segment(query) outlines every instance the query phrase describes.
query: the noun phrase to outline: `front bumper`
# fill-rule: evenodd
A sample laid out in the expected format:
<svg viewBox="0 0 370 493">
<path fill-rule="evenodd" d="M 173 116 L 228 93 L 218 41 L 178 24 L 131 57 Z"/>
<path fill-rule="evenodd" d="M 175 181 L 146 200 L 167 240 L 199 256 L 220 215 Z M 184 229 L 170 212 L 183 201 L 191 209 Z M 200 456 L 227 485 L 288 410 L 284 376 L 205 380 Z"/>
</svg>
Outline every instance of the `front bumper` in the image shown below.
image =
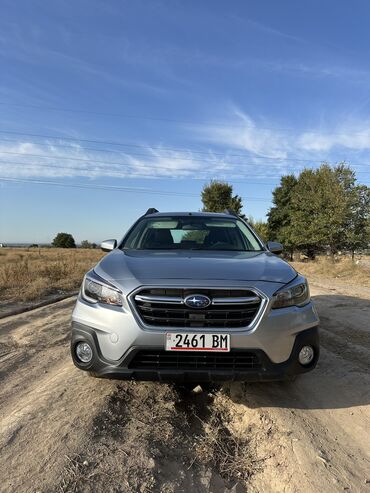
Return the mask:
<svg viewBox="0 0 370 493">
<path fill-rule="evenodd" d="M 251 347 L 247 348 L 258 357 L 260 363 L 259 368 L 231 370 L 225 369 L 219 370 L 189 369 L 139 368 L 132 368 L 130 364 L 133 360 L 138 351 L 145 349 L 157 350 L 163 350 L 163 345 L 133 346 L 118 360 L 109 360 L 103 356 L 96 331 L 90 327 L 77 322 L 73 322 L 71 349 L 73 361 L 78 368 L 92 372 L 96 376 L 110 378 L 173 382 L 218 382 L 234 380 L 249 381 L 266 381 L 283 380 L 298 374 L 312 370 L 316 366 L 319 356 L 319 338 L 317 326 L 302 331 L 295 334 L 292 348 L 289 357 L 285 361 L 277 363 L 272 361 L 263 349 Z M 87 341 L 93 349 L 93 360 L 87 364 L 83 364 L 76 358 L 75 347 L 79 341 Z M 315 351 L 314 359 L 309 366 L 302 366 L 298 361 L 298 354 L 303 345 L 311 345 Z M 236 347 L 231 351 L 242 351 L 241 347 Z M 280 337 L 275 333 L 276 338 Z"/>
<path fill-rule="evenodd" d="M 94 330 L 100 351 L 105 361 L 110 361 L 115 364 L 123 359 L 132 348 L 164 348 L 166 332 L 201 332 L 202 329 L 159 327 L 148 328 L 142 325 L 135 315 L 126 301 L 123 307 L 107 307 L 98 303 L 94 304 L 87 303 L 79 295 L 72 317 L 72 331 L 81 326 L 87 327 Z M 269 303 L 254 328 L 204 329 L 208 332 L 217 333 L 230 333 L 230 342 L 231 348 L 236 350 L 261 349 L 273 363 L 283 363 L 290 357 L 297 334 L 305 330 L 318 326 L 319 322 L 318 315 L 311 301 L 300 308 L 295 306 L 273 310 Z M 262 288 L 273 290 L 275 286 L 271 287 L 265 284 Z"/>
</svg>

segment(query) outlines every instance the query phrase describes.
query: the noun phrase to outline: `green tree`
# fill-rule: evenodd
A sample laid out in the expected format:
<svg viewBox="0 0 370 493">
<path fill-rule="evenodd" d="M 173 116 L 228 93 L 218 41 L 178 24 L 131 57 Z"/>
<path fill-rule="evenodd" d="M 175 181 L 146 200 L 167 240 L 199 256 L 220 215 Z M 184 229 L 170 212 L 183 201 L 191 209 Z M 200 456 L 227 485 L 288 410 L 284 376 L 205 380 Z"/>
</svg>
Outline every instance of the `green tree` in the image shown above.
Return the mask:
<svg viewBox="0 0 370 493">
<path fill-rule="evenodd" d="M 88 240 L 82 240 L 81 243 L 81 248 L 85 249 L 89 249 L 93 248 L 92 242 L 91 244 Z"/>
<path fill-rule="evenodd" d="M 254 220 L 251 216 L 248 218 L 248 222 L 256 232 L 262 240 L 266 243 L 269 239 L 268 223 L 264 221 L 260 220 Z"/>
<path fill-rule="evenodd" d="M 356 249 L 357 250 L 367 248 L 370 242 L 370 188 L 365 185 L 357 185 L 350 190 L 348 216 L 345 232 L 345 242 L 346 246 L 351 252 L 353 260 Z"/>
<path fill-rule="evenodd" d="M 242 211 L 243 207 L 242 198 L 237 195 L 233 195 L 233 186 L 223 181 L 211 180 L 210 183 L 205 185 L 201 193 L 201 197 L 203 204 L 203 212 L 222 212 L 226 209 L 232 209 L 237 215 L 243 216 Z"/>
<path fill-rule="evenodd" d="M 273 207 L 268 211 L 267 234 L 269 240 L 277 241 L 283 244 L 286 251 L 289 252 L 291 259 L 293 254 L 296 244 L 293 238 L 292 229 L 292 198 L 297 182 L 297 178 L 293 175 L 286 175 L 281 178 L 280 184 L 273 192 Z"/>
<path fill-rule="evenodd" d="M 72 235 L 68 233 L 58 233 L 54 239 L 52 243 L 52 246 L 59 248 L 76 248 L 75 240 L 74 239 Z"/>
<path fill-rule="evenodd" d="M 369 235 L 370 223 L 370 189 L 363 185 L 357 185 L 354 171 L 347 164 L 342 164 L 332 167 L 324 163 L 317 169 L 304 169 L 297 179 L 292 175 L 282 177 L 280 185 L 273 192 L 273 205 L 268 214 L 268 222 L 269 238 L 283 243 L 292 254 L 294 247 L 304 251 L 312 258 L 319 251 L 327 249 L 333 254 L 340 249 L 346 249 L 351 251 L 353 256 L 356 249 L 366 248 L 370 241 Z"/>
<path fill-rule="evenodd" d="M 312 254 L 327 247 L 333 255 L 339 249 L 344 247 L 346 240 L 346 229 L 350 221 L 351 214 L 350 202 L 355 184 L 355 176 L 353 171 L 345 165 L 339 165 L 333 168 L 324 162 L 318 169 L 306 169 L 301 172 L 291 198 L 291 236 L 294 244 L 301 249 L 305 249 Z"/>
</svg>

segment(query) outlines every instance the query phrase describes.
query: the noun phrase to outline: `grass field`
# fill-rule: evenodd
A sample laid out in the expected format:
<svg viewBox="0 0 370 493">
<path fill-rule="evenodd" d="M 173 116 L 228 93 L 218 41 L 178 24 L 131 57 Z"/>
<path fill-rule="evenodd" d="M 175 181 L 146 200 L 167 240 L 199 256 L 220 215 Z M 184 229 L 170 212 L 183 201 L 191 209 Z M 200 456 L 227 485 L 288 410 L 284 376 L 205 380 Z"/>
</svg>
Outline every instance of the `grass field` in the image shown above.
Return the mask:
<svg viewBox="0 0 370 493">
<path fill-rule="evenodd" d="M 327 281 L 333 280 L 338 281 L 345 282 L 352 285 L 360 285 L 370 287 L 370 257 L 368 256 L 359 257 L 353 262 L 349 256 L 344 256 L 334 261 L 331 257 L 321 256 L 314 261 L 298 262 L 290 262 L 297 271 L 305 276 L 310 280 L 310 278 L 321 279 Z"/>
<path fill-rule="evenodd" d="M 1 248 L 0 253 L 0 303 L 10 303 L 37 301 L 52 295 L 67 293 L 79 289 L 83 276 L 104 254 L 98 249 L 79 249 L 33 248 Z M 309 278 L 313 277 L 328 280 L 332 279 L 345 281 L 351 284 L 359 284 L 370 287 L 370 257 L 364 258 L 358 263 L 353 262 L 347 257 L 334 261 L 325 257 L 321 257 L 314 261 L 292 263 L 296 270 Z"/>
<path fill-rule="evenodd" d="M 0 303 L 6 301 L 22 302 L 42 299 L 49 295 L 70 292 L 79 288 L 84 274 L 104 255 L 100 249 L 68 249 L 46 248 L 2 248 L 0 252 Z"/>
</svg>

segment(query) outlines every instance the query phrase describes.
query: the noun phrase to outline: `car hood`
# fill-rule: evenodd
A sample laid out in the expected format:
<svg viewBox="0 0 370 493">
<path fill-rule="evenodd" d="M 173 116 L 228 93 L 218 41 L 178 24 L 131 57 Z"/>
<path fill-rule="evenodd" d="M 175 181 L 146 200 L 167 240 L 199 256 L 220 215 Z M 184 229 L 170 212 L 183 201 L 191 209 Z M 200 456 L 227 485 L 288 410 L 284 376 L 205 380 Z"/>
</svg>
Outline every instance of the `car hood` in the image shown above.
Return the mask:
<svg viewBox="0 0 370 493">
<path fill-rule="evenodd" d="M 267 251 L 258 252 L 192 251 L 123 251 L 115 248 L 110 254 L 106 255 L 94 269 L 97 274 L 103 278 L 119 285 L 124 284 L 127 288 L 127 282 L 132 286 L 146 284 L 161 284 L 161 280 L 178 280 L 205 281 L 209 280 L 236 281 L 263 281 L 286 284 L 296 277 L 297 273 L 287 262 Z"/>
</svg>

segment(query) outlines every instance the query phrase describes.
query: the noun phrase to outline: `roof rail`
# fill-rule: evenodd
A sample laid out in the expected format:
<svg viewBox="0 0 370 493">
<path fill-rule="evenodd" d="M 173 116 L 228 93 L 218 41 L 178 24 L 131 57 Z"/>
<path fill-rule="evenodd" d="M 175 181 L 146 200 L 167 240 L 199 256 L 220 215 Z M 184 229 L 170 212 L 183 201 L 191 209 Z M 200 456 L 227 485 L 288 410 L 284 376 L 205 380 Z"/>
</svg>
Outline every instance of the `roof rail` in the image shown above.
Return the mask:
<svg viewBox="0 0 370 493">
<path fill-rule="evenodd" d="M 159 211 L 155 208 L 149 208 L 144 215 L 145 216 L 151 214 L 158 213 Z"/>
<path fill-rule="evenodd" d="M 227 214 L 231 215 L 235 217 L 239 217 L 236 213 L 236 212 L 229 208 L 228 208 L 224 210 L 224 213 Z"/>
</svg>

